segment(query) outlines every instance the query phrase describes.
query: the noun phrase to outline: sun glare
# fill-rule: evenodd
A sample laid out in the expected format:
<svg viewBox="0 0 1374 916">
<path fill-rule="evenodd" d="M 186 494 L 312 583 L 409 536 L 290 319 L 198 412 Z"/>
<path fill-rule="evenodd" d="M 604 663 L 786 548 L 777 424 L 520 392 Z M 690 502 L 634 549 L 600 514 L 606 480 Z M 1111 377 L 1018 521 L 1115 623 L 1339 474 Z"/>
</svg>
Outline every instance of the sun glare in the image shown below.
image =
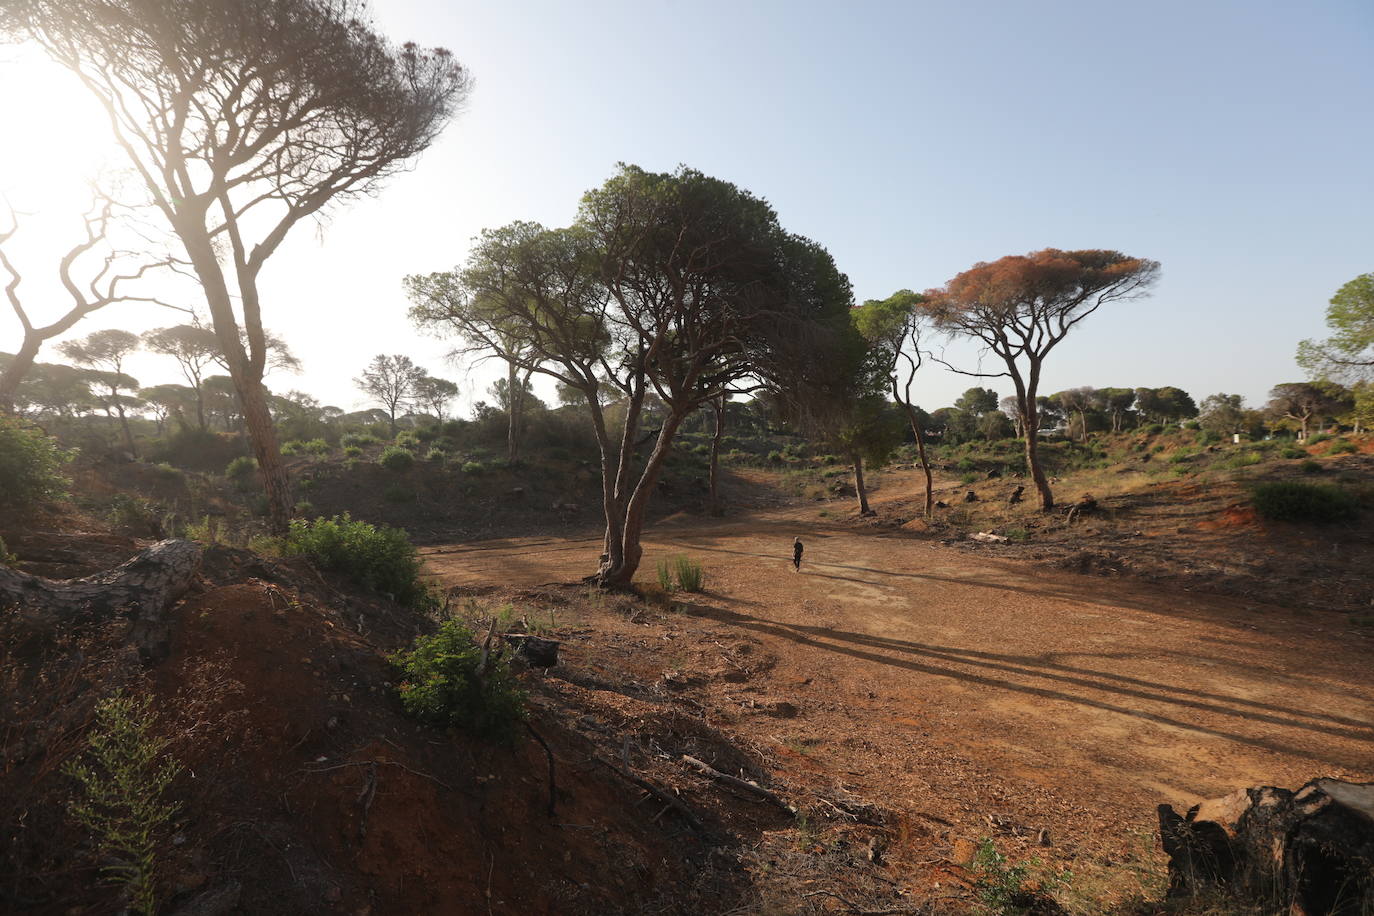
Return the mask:
<svg viewBox="0 0 1374 916">
<path fill-rule="evenodd" d="M 0 143 L 0 191 L 16 209 L 48 221 L 79 215 L 90 203 L 89 183 L 107 169 L 122 165 L 99 106 L 67 71 L 24 48 L 0 58 L 0 124 L 4 124 L 4 141 Z"/>
</svg>

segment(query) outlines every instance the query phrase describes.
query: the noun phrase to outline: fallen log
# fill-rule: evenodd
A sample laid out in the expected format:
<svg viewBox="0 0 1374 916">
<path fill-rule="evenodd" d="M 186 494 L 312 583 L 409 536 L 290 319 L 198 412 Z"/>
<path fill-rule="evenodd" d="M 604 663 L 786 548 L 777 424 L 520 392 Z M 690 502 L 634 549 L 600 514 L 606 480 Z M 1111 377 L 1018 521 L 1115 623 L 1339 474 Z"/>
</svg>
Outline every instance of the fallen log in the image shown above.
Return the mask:
<svg viewBox="0 0 1374 916">
<path fill-rule="evenodd" d="M 1303 916 L 1374 912 L 1374 783 L 1361 784 L 1326 778 L 1311 781 L 1296 792 L 1270 786 L 1253 787 L 1191 807 L 1183 817 L 1166 804 L 1158 807 L 1162 845 L 1169 857 L 1170 897 L 1188 896 L 1203 892 L 1222 893 L 1246 905 Z"/>
<path fill-rule="evenodd" d="M 169 632 L 166 612 L 186 591 L 201 565 L 202 547 L 193 541 L 173 539 L 160 541 L 113 569 L 83 578 L 64 580 L 49 580 L 0 565 L 0 612 L 14 616 L 25 627 L 37 631 L 49 631 L 64 623 L 95 621 L 126 614 L 132 622 L 131 638 L 147 661 L 166 654 Z"/>
<path fill-rule="evenodd" d="M 717 770 L 699 759 L 684 754 L 682 758 L 684 762 L 703 774 L 717 781 L 757 796 L 773 804 L 795 817 L 797 813 L 797 809 L 789 805 L 773 792 L 763 788 L 756 783 L 735 777 Z"/>
</svg>

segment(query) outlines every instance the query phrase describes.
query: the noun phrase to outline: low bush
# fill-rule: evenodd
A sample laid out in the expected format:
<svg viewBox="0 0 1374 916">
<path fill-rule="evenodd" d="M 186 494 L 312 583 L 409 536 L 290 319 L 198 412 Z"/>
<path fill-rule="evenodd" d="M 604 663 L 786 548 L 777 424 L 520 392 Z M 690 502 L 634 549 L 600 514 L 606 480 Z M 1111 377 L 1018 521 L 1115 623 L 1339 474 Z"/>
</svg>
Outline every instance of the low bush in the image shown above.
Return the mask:
<svg viewBox="0 0 1374 916">
<path fill-rule="evenodd" d="M 304 444 L 299 440 L 294 440 L 283 443 L 280 447 L 280 453 L 284 456 L 293 456 L 302 454 Z"/>
<path fill-rule="evenodd" d="M 350 445 L 343 448 L 343 453 L 345 457 L 354 458 L 360 457 L 363 453 L 363 449 L 361 447 L 354 445 Z"/>
<path fill-rule="evenodd" d="M 415 457 L 409 450 L 396 446 L 389 446 L 382 451 L 377 463 L 389 471 L 400 473 L 411 469 L 415 462 Z"/>
<path fill-rule="evenodd" d="M 343 435 L 340 439 L 340 444 L 346 448 L 351 446 L 360 448 L 366 446 L 380 444 L 381 440 L 371 434 L 361 433 L 349 433 Z"/>
<path fill-rule="evenodd" d="M 225 477 L 238 489 L 244 491 L 250 490 L 255 486 L 258 479 L 258 467 L 255 458 L 248 456 L 241 456 L 232 460 L 225 469 Z"/>
<path fill-rule="evenodd" d="M 88 830 L 103 861 L 102 872 L 109 881 L 124 888 L 136 909 L 149 914 L 156 912 L 158 902 L 156 888 L 159 855 L 179 806 L 166 796 L 181 767 L 166 751 L 168 741 L 155 735 L 156 718 L 150 697 L 134 698 L 117 693 L 96 703 L 94 724 L 88 736 L 85 754 L 64 764 L 61 771 L 75 782 L 79 789 L 68 810 L 75 821 Z"/>
<path fill-rule="evenodd" d="M 1353 495 L 1337 486 L 1293 481 L 1262 483 L 1252 490 L 1252 502 L 1257 512 L 1264 518 L 1285 521 L 1333 522 L 1351 519 L 1358 513 L 1358 503 Z"/>
<path fill-rule="evenodd" d="M 674 569 L 678 587 L 683 591 L 696 593 L 702 590 L 704 582 L 704 573 L 701 564 L 684 556 L 679 556 L 674 559 Z"/>
<path fill-rule="evenodd" d="M 1323 469 L 1322 464 L 1315 460 L 1309 459 L 1304 461 L 1299 465 L 1299 469 L 1304 473 L 1312 474 L 1313 473 L 1320 473 Z"/>
<path fill-rule="evenodd" d="M 486 473 L 487 467 L 482 462 L 474 461 L 467 461 L 461 467 L 462 472 L 469 475 L 480 476 Z"/>
<path fill-rule="evenodd" d="M 293 520 L 285 540 L 285 553 L 306 557 L 322 569 L 338 572 L 365 588 L 389 595 L 399 603 L 418 608 L 428 608 L 435 602 L 430 591 L 421 580 L 421 563 L 404 530 L 355 521 L 346 514 L 331 519 Z"/>
<path fill-rule="evenodd" d="M 657 562 L 656 567 L 658 584 L 663 591 L 668 592 L 672 591 L 673 585 L 672 571 L 670 561 L 666 558 L 662 558 Z"/>
<path fill-rule="evenodd" d="M 65 496 L 67 481 L 60 469 L 72 456 L 59 447 L 57 441 L 35 426 L 18 419 L 0 416 L 0 507 L 15 508 L 29 508 L 44 500 Z"/>
<path fill-rule="evenodd" d="M 1300 448 L 1289 447 L 1284 449 L 1280 453 L 1280 457 L 1289 460 L 1294 460 L 1307 458 L 1308 454 L 1305 450 Z"/>
<path fill-rule="evenodd" d="M 1320 433 L 1310 437 L 1306 442 L 1307 445 L 1315 445 L 1329 440 L 1333 437 L 1327 433 Z"/>
<path fill-rule="evenodd" d="M 417 637 L 411 650 L 396 653 L 391 660 L 402 676 L 398 688 L 403 706 L 410 715 L 429 724 L 461 727 L 488 737 L 510 740 L 525 714 L 525 696 L 504 658 L 489 654 L 484 662 L 482 649 L 471 630 L 457 619 L 444 621 L 434 635 Z"/>
<path fill-rule="evenodd" d="M 303 452 L 317 456 L 322 456 L 327 455 L 332 448 L 324 438 L 316 438 L 301 443 L 301 448 Z"/>
<path fill-rule="evenodd" d="M 1327 454 L 1331 455 L 1344 454 L 1351 454 L 1359 452 L 1359 446 L 1348 440 L 1342 439 L 1337 441 L 1328 449 Z"/>
</svg>

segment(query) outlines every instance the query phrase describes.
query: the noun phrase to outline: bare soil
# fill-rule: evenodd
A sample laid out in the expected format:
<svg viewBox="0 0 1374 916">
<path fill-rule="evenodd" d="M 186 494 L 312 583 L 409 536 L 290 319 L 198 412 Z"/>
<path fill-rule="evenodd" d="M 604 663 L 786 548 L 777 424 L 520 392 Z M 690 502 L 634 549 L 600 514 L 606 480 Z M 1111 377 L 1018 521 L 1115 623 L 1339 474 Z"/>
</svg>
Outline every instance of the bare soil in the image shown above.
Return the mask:
<svg viewBox="0 0 1374 916">
<path fill-rule="evenodd" d="M 1251 784 L 1297 786 L 1316 776 L 1374 779 L 1374 689 L 1369 676 L 1374 640 L 1338 615 L 1314 616 L 1257 600 L 1239 601 L 1136 580 L 1089 577 L 968 551 L 862 522 L 822 521 L 811 504 L 759 506 L 727 521 L 678 516 L 651 530 L 640 577 L 652 593 L 656 560 L 683 553 L 705 564 L 706 591 L 662 598 L 663 612 L 630 611 L 583 600 L 559 620 L 585 628 L 567 648 L 566 670 L 599 677 L 602 690 L 656 692 L 722 732 L 770 770 L 771 783 L 804 808 L 825 813 L 827 798 L 861 798 L 885 811 L 880 841 L 902 849 L 891 877 L 903 899 L 930 899 L 965 886 L 973 843 L 990 836 L 1015 857 L 1031 854 L 1074 869 L 1076 892 L 1103 904 L 1158 887 L 1159 865 L 1152 843 L 1157 803 L 1183 807 Z M 432 546 L 422 552 L 441 582 L 485 592 L 501 582 L 503 595 L 539 605 L 540 585 L 573 581 L 592 570 L 601 547 L 597 537 L 539 537 Z M 799 535 L 807 545 L 801 573 L 791 570 L 791 541 Z M 889 477 L 883 500 L 907 499 L 899 480 Z"/>
</svg>

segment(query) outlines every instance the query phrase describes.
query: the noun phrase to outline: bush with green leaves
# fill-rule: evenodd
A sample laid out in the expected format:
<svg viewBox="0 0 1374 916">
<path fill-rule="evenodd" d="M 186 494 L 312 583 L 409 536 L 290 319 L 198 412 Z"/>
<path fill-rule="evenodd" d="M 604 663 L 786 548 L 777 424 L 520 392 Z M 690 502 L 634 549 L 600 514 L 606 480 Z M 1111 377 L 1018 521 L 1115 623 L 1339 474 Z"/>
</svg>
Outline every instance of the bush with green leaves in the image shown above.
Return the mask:
<svg viewBox="0 0 1374 916">
<path fill-rule="evenodd" d="M 1305 449 L 1291 447 L 1287 447 L 1280 452 L 1280 457 L 1290 460 L 1294 460 L 1307 458 L 1308 454 Z"/>
<path fill-rule="evenodd" d="M 509 740 L 525 714 L 525 696 L 504 658 L 484 652 L 476 637 L 460 620 L 451 619 L 444 622 L 433 635 L 417 637 L 411 650 L 396 653 L 391 660 L 401 675 L 398 689 L 403 706 L 409 714 L 422 721 L 438 726 L 458 726 L 488 737 Z"/>
<path fill-rule="evenodd" d="M 166 796 L 181 768 L 166 750 L 168 741 L 153 734 L 156 720 L 151 697 L 133 697 L 117 693 L 100 701 L 95 708 L 95 723 L 88 736 L 85 754 L 64 764 L 61 771 L 76 782 L 78 792 L 68 807 L 72 818 L 88 830 L 101 859 L 108 862 L 101 870 L 110 881 L 126 889 L 134 906 L 148 915 L 157 911 L 157 857 L 179 807 Z"/>
<path fill-rule="evenodd" d="M 1323 465 L 1318 461 L 1310 459 L 1301 462 L 1299 469 L 1304 473 L 1312 474 L 1319 473 L 1323 470 Z"/>
<path fill-rule="evenodd" d="M 285 553 L 307 557 L 319 568 L 340 573 L 365 588 L 388 595 L 399 603 L 422 609 L 432 607 L 435 599 L 421 578 L 421 563 L 404 530 L 384 526 L 378 527 L 345 514 L 329 519 L 293 520 L 285 539 Z"/>
<path fill-rule="evenodd" d="M 1325 523 L 1348 520 L 1358 513 L 1358 502 L 1352 494 L 1335 485 L 1290 481 L 1260 483 L 1252 490 L 1252 503 L 1258 515 L 1271 520 Z"/>
<path fill-rule="evenodd" d="M 464 474 L 475 476 L 480 476 L 486 473 L 487 469 L 486 465 L 481 462 L 475 461 L 467 461 L 462 465 L 461 469 Z"/>
<path fill-rule="evenodd" d="M 246 491 L 254 487 L 258 479 L 258 466 L 255 458 L 248 456 L 241 456 L 232 460 L 225 469 L 225 477 L 234 484 L 236 488 Z"/>
<path fill-rule="evenodd" d="M 354 458 L 360 457 L 363 453 L 363 449 L 361 447 L 354 445 L 351 445 L 343 447 L 343 453 L 345 457 Z"/>
<path fill-rule="evenodd" d="M 416 461 L 413 453 L 404 448 L 396 446 L 387 446 L 378 458 L 378 463 L 387 470 L 398 473 L 410 470 Z"/>
<path fill-rule="evenodd" d="M 346 448 L 352 446 L 360 448 L 366 446 L 379 444 L 380 440 L 376 437 L 370 434 L 362 433 L 346 433 L 340 439 L 340 444 Z"/>
<path fill-rule="evenodd" d="M 283 443 L 280 447 L 280 453 L 285 456 L 294 456 L 302 453 L 304 443 L 299 440 L 293 440 Z"/>
<path fill-rule="evenodd" d="M 1072 875 L 1067 871 L 1055 873 L 1042 868 L 1040 862 L 1034 859 L 1015 865 L 1010 865 L 1005 855 L 998 851 L 992 839 L 984 838 L 975 855 L 971 866 L 975 879 L 974 892 L 988 912 L 1002 916 L 1030 916 L 1030 914 L 1057 910 L 1049 897 L 1053 892 L 1070 882 Z"/>
<path fill-rule="evenodd" d="M 1328 455 L 1347 454 L 1354 454 L 1359 452 L 1359 446 L 1355 443 L 1346 439 L 1340 439 L 1333 443 L 1327 452 Z"/>
<path fill-rule="evenodd" d="M 317 456 L 322 456 L 327 455 L 332 448 L 324 438 L 315 438 L 301 443 L 301 450 L 306 453 Z"/>
<path fill-rule="evenodd" d="M 66 493 L 67 480 L 61 472 L 62 465 L 71 459 L 71 454 L 60 448 L 57 441 L 32 424 L 15 418 L 0 416 L 0 507 L 19 509 L 31 507 L 45 500 L 59 498 Z"/>
</svg>

